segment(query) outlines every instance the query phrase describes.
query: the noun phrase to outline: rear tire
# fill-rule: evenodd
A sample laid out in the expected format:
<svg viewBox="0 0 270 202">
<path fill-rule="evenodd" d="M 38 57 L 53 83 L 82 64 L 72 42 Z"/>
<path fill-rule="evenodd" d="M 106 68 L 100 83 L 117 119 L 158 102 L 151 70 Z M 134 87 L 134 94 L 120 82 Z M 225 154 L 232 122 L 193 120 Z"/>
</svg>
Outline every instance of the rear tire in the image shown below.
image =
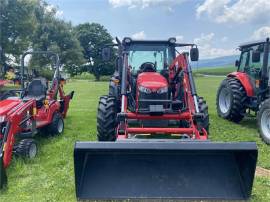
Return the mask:
<svg viewBox="0 0 270 202">
<path fill-rule="evenodd" d="M 24 158 L 28 158 L 33 159 L 35 156 L 36 158 L 37 152 L 37 145 L 35 141 L 36 140 L 30 139 L 23 139 L 23 141 L 22 139 L 16 147 L 15 152 L 15 153 Z"/>
<path fill-rule="evenodd" d="M 246 108 L 244 104 L 247 98 L 247 96 L 244 88 L 238 79 L 232 78 L 228 78 L 224 80 L 223 81 L 218 89 L 216 101 L 217 112 L 219 116 L 225 119 L 227 119 L 236 123 L 240 122 L 244 117 L 245 116 Z"/>
<path fill-rule="evenodd" d="M 56 136 L 62 134 L 64 130 L 64 121 L 62 116 L 59 112 L 55 112 L 53 115 L 52 120 L 52 122 L 48 125 L 42 128 L 41 131 L 41 132 L 43 136 L 47 136 L 51 135 L 52 136 Z"/>
<path fill-rule="evenodd" d="M 204 115 L 202 119 L 198 121 L 197 120 L 197 124 L 200 128 L 204 128 L 207 132 L 209 136 L 209 122 L 208 105 L 207 106 L 206 102 L 203 97 L 199 97 L 198 100 L 198 105 L 200 113 L 202 113 Z"/>
<path fill-rule="evenodd" d="M 116 129 L 117 123 L 116 119 L 117 111 L 117 106 L 115 97 L 105 96 L 101 96 L 100 99 L 98 108 L 97 121 L 97 137 L 98 141 L 115 141 L 116 139 Z"/>
<path fill-rule="evenodd" d="M 260 106 L 260 108 L 257 117 L 258 128 L 259 128 L 260 135 L 262 139 L 265 143 L 270 144 L 270 99 L 266 99 Z"/>
</svg>

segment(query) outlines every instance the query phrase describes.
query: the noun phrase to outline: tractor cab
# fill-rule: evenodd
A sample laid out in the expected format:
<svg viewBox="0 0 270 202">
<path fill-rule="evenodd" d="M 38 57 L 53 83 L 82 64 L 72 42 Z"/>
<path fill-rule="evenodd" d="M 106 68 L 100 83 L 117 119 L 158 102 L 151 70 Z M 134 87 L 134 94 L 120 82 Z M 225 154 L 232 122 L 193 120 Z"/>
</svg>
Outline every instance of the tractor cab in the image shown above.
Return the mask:
<svg viewBox="0 0 270 202">
<path fill-rule="evenodd" d="M 253 90 L 256 95 L 267 86 L 263 81 L 268 77 L 269 65 L 270 65 L 269 48 L 266 49 L 267 42 L 265 40 L 263 41 L 259 41 L 242 44 L 239 47 L 239 48 L 241 52 L 240 59 L 236 61 L 237 72 L 242 73 L 243 73 L 248 76 L 252 86 Z"/>
<path fill-rule="evenodd" d="M 166 107 L 166 103 L 170 97 L 169 89 L 169 71 L 168 67 L 172 62 L 175 57 L 175 53 L 173 44 L 168 41 L 132 41 L 128 43 L 129 38 L 125 38 L 123 42 L 127 41 L 125 44 L 125 49 L 128 53 L 128 54 L 129 78 L 131 85 L 131 93 L 135 101 L 136 108 L 139 112 L 144 113 L 148 112 L 151 113 L 155 113 L 153 110 L 161 112 L 164 111 L 164 107 Z M 152 106 L 149 105 L 150 100 L 152 100 Z"/>
<path fill-rule="evenodd" d="M 182 81 L 184 77 L 185 65 L 187 65 L 185 61 L 189 61 L 188 54 L 184 53 L 180 54 L 181 62 L 174 65 L 172 65 L 176 59 L 177 47 L 182 47 L 191 46 L 191 52 L 190 56 L 195 56 L 190 59 L 194 61 L 198 59 L 198 50 L 195 44 L 177 44 L 175 38 L 170 38 L 167 40 L 133 40 L 130 38 L 124 38 L 123 41 L 117 44 L 119 53 L 117 59 L 117 68 L 110 84 L 110 90 L 109 94 L 117 98 L 120 104 L 120 95 L 121 91 L 119 85 L 115 84 L 114 79 L 119 80 L 123 79 L 128 80 L 127 88 L 128 94 L 128 108 L 130 111 L 145 114 L 156 114 L 173 113 L 173 111 L 179 111 L 180 108 L 184 108 L 184 95 Z M 104 59 L 111 54 L 105 53 L 109 48 L 105 48 L 103 52 Z M 127 75 L 122 73 L 126 71 Z M 126 78 L 120 78 L 124 75 Z"/>
</svg>

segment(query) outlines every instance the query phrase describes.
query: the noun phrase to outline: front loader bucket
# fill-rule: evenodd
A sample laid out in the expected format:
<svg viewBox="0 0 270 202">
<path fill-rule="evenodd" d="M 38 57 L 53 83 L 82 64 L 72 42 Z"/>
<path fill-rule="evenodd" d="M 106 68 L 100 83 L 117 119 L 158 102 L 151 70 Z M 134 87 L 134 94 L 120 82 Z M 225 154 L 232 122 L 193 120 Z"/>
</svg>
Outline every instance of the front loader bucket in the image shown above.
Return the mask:
<svg viewBox="0 0 270 202">
<path fill-rule="evenodd" d="M 77 198 L 81 200 L 85 199 L 92 200 L 121 199 L 210 199 L 235 200 L 244 200 L 249 198 L 251 194 L 257 159 L 257 148 L 255 143 L 221 143 L 186 141 L 163 142 L 150 140 L 148 141 L 141 141 L 102 142 L 77 142 L 75 145 L 74 157 L 76 193 Z"/>
</svg>

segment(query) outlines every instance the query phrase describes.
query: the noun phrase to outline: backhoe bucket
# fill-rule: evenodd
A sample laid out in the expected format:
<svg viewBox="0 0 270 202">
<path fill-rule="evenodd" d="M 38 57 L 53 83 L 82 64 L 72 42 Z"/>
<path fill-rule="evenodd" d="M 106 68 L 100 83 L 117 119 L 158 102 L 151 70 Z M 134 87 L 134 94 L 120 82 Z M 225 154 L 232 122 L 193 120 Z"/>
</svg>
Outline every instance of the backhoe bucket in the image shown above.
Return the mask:
<svg viewBox="0 0 270 202">
<path fill-rule="evenodd" d="M 251 194 L 257 159 L 257 148 L 255 143 L 246 142 L 244 143 L 221 143 L 190 141 L 152 141 L 154 140 L 142 141 L 136 141 L 102 142 L 76 142 L 74 154 L 75 173 L 76 195 L 79 200 L 136 199 L 198 199 L 245 200 L 249 198 Z"/>
</svg>

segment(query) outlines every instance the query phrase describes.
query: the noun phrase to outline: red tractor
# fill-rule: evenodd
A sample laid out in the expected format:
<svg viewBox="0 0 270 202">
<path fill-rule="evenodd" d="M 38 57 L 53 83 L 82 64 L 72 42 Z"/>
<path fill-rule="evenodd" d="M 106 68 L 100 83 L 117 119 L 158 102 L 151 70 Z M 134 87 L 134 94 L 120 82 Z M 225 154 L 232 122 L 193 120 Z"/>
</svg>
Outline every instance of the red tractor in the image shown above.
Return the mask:
<svg viewBox="0 0 270 202">
<path fill-rule="evenodd" d="M 37 145 L 35 140 L 33 139 L 38 132 L 41 132 L 45 135 L 49 135 L 54 136 L 62 133 L 64 129 L 64 122 L 63 120 L 66 116 L 70 100 L 72 99 L 74 92 L 72 91 L 69 95 L 65 95 L 63 89 L 63 85 L 59 70 L 59 60 L 58 55 L 50 52 L 38 51 L 40 52 L 27 52 L 22 56 L 21 67 L 21 75 L 24 75 L 24 60 L 26 55 L 31 54 L 40 54 L 54 57 L 55 61 L 55 71 L 53 79 L 50 86 L 48 86 L 48 82 L 43 78 L 35 78 L 26 84 L 24 77 L 21 76 L 21 90 L 19 90 L 21 97 L 10 97 L 4 100 L 0 101 L 0 179 L 0 187 L 2 188 L 7 182 L 5 170 L 9 165 L 14 153 L 20 156 L 30 158 L 34 158 L 37 153 Z M 59 100 L 57 100 L 57 95 L 59 92 Z"/>
<path fill-rule="evenodd" d="M 243 44 L 239 47 L 241 52 L 240 59 L 236 61 L 237 71 L 229 74 L 226 79 L 222 81 L 217 93 L 217 111 L 220 117 L 224 118 L 237 123 L 241 121 L 244 118 L 248 111 L 254 111 L 257 115 L 258 125 L 261 137 L 267 144 L 270 144 L 270 73 L 269 69 L 270 65 L 269 63 L 270 59 L 269 50 L 269 37 L 264 41 L 255 41 L 257 42 Z"/>
<path fill-rule="evenodd" d="M 208 107 L 205 101 L 202 97 L 197 96 L 196 90 L 189 61 L 198 61 L 199 51 L 195 44 L 176 43 L 176 39 L 149 41 L 132 40 L 131 38 L 124 38 L 122 42 L 117 39 L 117 44 L 111 45 L 118 47 L 115 72 L 110 82 L 108 95 L 100 97 L 97 116 L 97 138 L 100 142 L 76 142 L 74 155 L 76 194 L 79 199 L 103 200 L 110 199 L 149 199 L 247 199 L 251 193 L 257 157 L 256 143 L 214 143 L 208 141 L 209 122 Z M 102 51 L 103 60 L 109 61 L 112 51 L 108 45 Z M 190 47 L 190 53 L 179 52 L 182 47 Z"/>
</svg>

